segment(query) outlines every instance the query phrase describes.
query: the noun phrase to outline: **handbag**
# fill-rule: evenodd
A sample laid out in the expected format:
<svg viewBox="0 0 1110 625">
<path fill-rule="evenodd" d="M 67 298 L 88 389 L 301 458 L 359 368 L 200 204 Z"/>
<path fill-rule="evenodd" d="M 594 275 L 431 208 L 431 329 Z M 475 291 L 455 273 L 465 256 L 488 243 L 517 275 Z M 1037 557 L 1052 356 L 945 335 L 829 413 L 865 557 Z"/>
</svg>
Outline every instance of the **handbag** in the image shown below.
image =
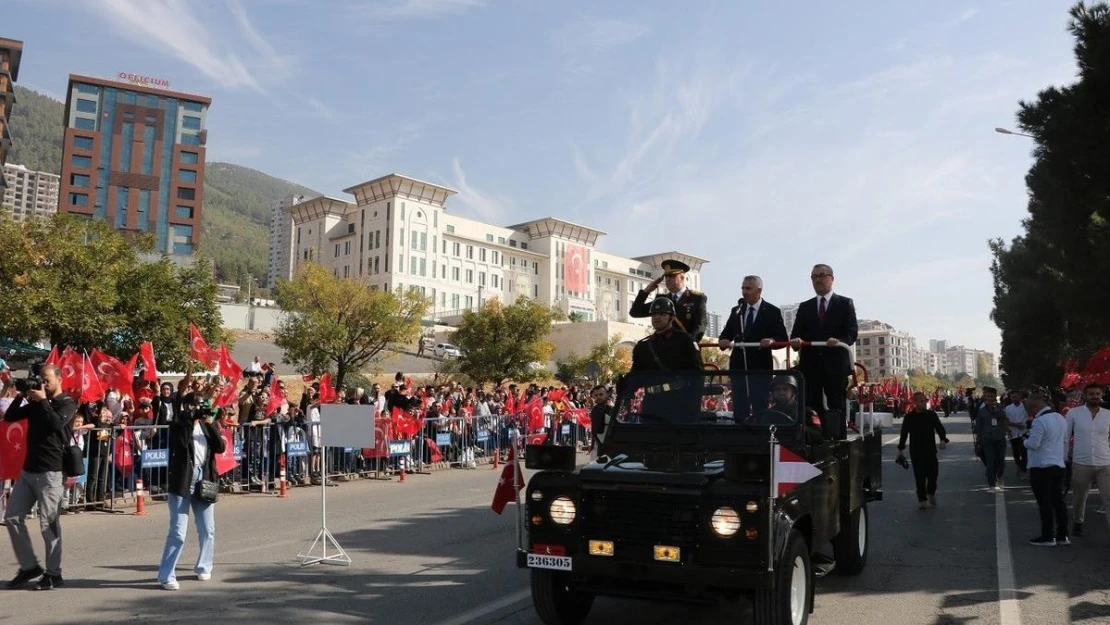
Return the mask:
<svg viewBox="0 0 1110 625">
<path fill-rule="evenodd" d="M 193 495 L 194 499 L 204 503 L 213 504 L 217 502 L 219 491 L 219 486 L 217 482 L 209 480 L 201 480 L 195 484 Z"/>
<path fill-rule="evenodd" d="M 64 478 L 74 478 L 84 475 L 85 469 L 83 451 L 80 446 L 73 444 L 74 432 L 72 428 L 73 417 L 66 425 L 70 426 L 62 431 L 67 434 L 67 442 L 63 449 L 62 462 L 62 467 Z"/>
</svg>

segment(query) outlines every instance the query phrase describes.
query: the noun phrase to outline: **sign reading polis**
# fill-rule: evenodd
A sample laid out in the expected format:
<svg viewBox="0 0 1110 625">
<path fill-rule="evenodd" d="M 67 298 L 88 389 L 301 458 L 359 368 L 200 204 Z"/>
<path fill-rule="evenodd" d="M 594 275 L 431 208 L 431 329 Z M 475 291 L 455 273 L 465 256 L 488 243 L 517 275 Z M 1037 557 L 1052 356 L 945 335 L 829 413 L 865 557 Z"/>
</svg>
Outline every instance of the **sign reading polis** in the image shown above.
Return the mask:
<svg viewBox="0 0 1110 625">
<path fill-rule="evenodd" d="M 170 82 L 168 79 L 151 77 L 133 74 L 132 73 L 120 72 L 117 77 L 122 81 L 144 86 L 166 89 L 170 88 Z"/>
</svg>

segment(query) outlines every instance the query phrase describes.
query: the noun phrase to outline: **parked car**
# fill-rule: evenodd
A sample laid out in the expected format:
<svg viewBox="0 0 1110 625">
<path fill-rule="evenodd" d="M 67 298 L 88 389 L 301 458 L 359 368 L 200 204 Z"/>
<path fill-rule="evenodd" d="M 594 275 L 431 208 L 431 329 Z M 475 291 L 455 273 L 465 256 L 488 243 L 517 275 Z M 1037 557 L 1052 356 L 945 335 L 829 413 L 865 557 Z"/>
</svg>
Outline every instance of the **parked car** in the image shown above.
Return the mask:
<svg viewBox="0 0 1110 625">
<path fill-rule="evenodd" d="M 458 358 L 461 356 L 461 352 L 458 347 L 448 343 L 439 343 L 435 345 L 434 352 L 435 356 L 441 358 Z"/>
</svg>

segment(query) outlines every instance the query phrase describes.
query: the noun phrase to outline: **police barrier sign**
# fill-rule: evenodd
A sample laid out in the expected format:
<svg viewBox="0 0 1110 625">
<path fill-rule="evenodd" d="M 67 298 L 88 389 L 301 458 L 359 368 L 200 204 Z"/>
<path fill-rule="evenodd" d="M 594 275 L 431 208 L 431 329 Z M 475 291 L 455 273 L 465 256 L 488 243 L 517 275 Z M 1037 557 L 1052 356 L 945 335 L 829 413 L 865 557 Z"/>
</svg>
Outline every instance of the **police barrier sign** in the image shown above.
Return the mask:
<svg viewBox="0 0 1110 625">
<path fill-rule="evenodd" d="M 489 437 L 489 432 L 485 430 L 480 430 L 477 435 L 477 441 L 480 443 L 484 443 L 488 441 Z"/>
<path fill-rule="evenodd" d="M 411 452 L 411 443 L 408 441 L 391 441 L 389 444 L 389 450 L 390 456 L 408 456 Z"/>
<path fill-rule="evenodd" d="M 292 442 L 288 442 L 286 446 L 287 457 L 306 457 L 308 454 L 308 446 L 307 442 L 299 441 Z"/>
<path fill-rule="evenodd" d="M 142 451 L 141 460 L 142 468 L 164 468 L 168 466 L 168 449 L 147 449 Z"/>
<path fill-rule="evenodd" d="M 449 433 L 437 432 L 435 439 L 436 446 L 439 447 L 449 446 L 451 443 L 451 434 Z"/>
<path fill-rule="evenodd" d="M 243 446 L 242 442 L 236 442 L 233 447 L 233 456 L 235 461 L 238 462 L 242 460 L 243 456 Z"/>
</svg>

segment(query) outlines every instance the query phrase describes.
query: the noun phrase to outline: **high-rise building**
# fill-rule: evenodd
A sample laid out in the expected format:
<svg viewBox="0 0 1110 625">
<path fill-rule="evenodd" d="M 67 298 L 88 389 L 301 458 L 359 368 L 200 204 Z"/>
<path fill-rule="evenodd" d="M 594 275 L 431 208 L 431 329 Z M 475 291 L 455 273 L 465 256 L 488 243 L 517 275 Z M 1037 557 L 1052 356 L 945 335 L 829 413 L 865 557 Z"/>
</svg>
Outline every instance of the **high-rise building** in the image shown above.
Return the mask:
<svg viewBox="0 0 1110 625">
<path fill-rule="evenodd" d="M 301 202 L 306 198 L 302 195 L 290 195 L 276 201 L 272 204 L 270 220 L 270 254 L 267 287 L 274 288 L 279 280 L 287 280 L 292 277 L 294 264 L 293 259 L 294 254 L 293 221 L 289 210 L 292 206 Z"/>
<path fill-rule="evenodd" d="M 947 340 L 943 340 L 929 339 L 929 351 L 933 353 L 944 353 L 948 350 L 949 343 Z"/>
<path fill-rule="evenodd" d="M 433 302 L 432 316 L 448 322 L 459 319 L 464 311 L 475 309 L 494 296 L 509 304 L 524 296 L 571 314 L 575 312 L 582 321 L 606 321 L 650 326 L 650 318 L 629 318 L 628 311 L 639 290 L 661 273 L 661 261 L 676 257 L 690 266 L 687 285 L 700 290 L 700 269 L 708 261 L 682 252 L 667 252 L 627 259 L 602 252 L 594 247 L 604 231 L 550 217 L 508 226 L 491 225 L 448 213 L 446 203 L 457 191 L 395 173 L 345 189 L 356 201 L 324 196 L 305 200 L 290 208 L 294 227 L 294 266 L 307 261 L 318 262 L 339 277 L 361 280 L 372 289 L 407 290 L 414 286 Z"/>
<path fill-rule="evenodd" d="M 169 81 L 120 73 L 120 82 L 70 74 L 63 122 L 65 126 L 59 205 L 59 211 L 107 221 L 113 229 L 133 233 L 153 233 L 157 252 L 177 257 L 191 257 L 200 242 L 206 138 L 205 120 L 210 98 L 168 90 Z"/>
<path fill-rule="evenodd" d="M 723 328 L 720 314 L 712 312 L 707 312 L 707 328 L 705 334 L 706 339 L 716 339 L 720 334 Z"/>
<path fill-rule="evenodd" d="M 977 375 L 977 350 L 965 347 L 964 345 L 949 346 L 946 351 L 947 363 L 947 374 L 952 375 L 966 374 L 973 377 Z"/>
<path fill-rule="evenodd" d="M 0 37 L 0 168 L 5 164 L 12 144 L 9 126 L 9 119 L 15 100 L 14 88 L 13 83 L 17 81 L 24 43 L 20 41 Z M 0 189 L 6 185 L 5 176 L 0 175 Z"/>
<path fill-rule="evenodd" d="M 6 185 L 2 194 L 2 205 L 4 209 L 12 211 L 15 220 L 20 221 L 31 218 L 49 216 L 57 211 L 60 177 L 56 174 L 29 170 L 21 165 L 5 164 L 2 169 Z"/>
<path fill-rule="evenodd" d="M 868 370 L 872 378 L 899 377 L 907 374 L 914 363 L 913 353 L 916 347 L 916 340 L 906 332 L 899 331 L 887 324 L 878 321 L 860 320 L 858 336 L 856 344 L 856 357 Z"/>
</svg>

